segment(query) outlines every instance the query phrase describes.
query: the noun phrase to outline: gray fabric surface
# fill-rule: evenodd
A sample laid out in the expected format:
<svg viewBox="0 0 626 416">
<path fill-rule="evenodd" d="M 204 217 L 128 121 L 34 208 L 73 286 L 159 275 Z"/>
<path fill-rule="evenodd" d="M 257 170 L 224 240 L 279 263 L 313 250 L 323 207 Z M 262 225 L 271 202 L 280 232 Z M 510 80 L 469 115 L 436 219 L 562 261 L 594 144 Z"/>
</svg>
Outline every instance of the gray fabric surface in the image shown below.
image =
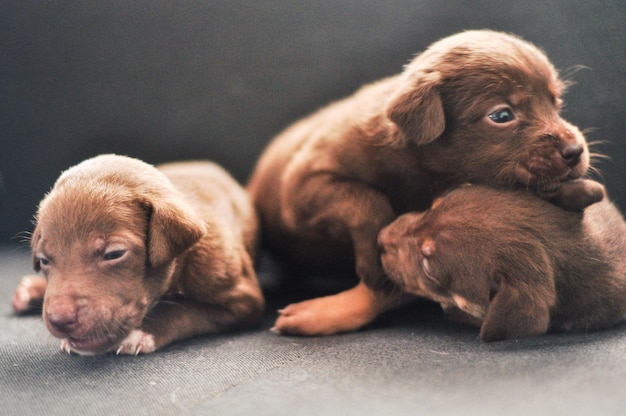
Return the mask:
<svg viewBox="0 0 626 416">
<path fill-rule="evenodd" d="M 594 415 L 623 415 L 626 404 L 626 324 L 611 330 L 589 334 L 558 334 L 529 339 L 488 344 L 481 342 L 475 329 L 447 323 L 433 305 L 420 304 L 392 312 L 371 327 L 357 333 L 320 338 L 280 337 L 268 332 L 275 314 L 270 310 L 260 328 L 246 332 L 203 337 L 176 344 L 152 355 L 129 357 L 109 355 L 94 357 L 70 356 L 60 351 L 58 340 L 49 335 L 39 316 L 16 317 L 11 314 L 10 296 L 19 276 L 30 272 L 29 256 L 24 249 L 0 248 L 0 415 L 347 415 L 416 415 L 420 414 L 509 415 L 547 414 Z M 277 271 L 261 263 L 261 274 L 264 280 Z"/>
</svg>

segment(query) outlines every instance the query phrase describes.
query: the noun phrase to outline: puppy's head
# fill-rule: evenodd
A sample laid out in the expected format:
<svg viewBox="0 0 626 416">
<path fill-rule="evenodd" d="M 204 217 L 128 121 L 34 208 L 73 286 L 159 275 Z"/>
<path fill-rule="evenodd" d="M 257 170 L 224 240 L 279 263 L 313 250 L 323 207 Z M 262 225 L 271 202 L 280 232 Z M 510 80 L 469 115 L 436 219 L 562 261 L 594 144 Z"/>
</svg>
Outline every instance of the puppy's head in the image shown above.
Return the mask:
<svg viewBox="0 0 626 416">
<path fill-rule="evenodd" d="M 150 307 L 168 288 L 175 259 L 198 240 L 205 231 L 203 224 L 187 206 L 168 180 L 153 167 L 137 160 L 115 155 L 106 155 L 90 159 L 66 171 L 40 205 L 32 241 L 34 267 L 46 276 L 48 284 L 44 299 L 43 316 L 49 330 L 54 336 L 67 339 L 69 347 L 76 352 L 87 354 L 104 352 L 114 347 L 133 329 L 138 328 Z"/>
<path fill-rule="evenodd" d="M 436 201 L 431 209 L 424 213 L 411 213 L 403 215 L 380 232 L 379 241 L 382 265 L 389 278 L 406 291 L 439 302 L 445 310 L 459 310 L 472 317 L 470 321 L 481 326 L 481 337 L 485 342 L 545 333 L 548 327 L 550 311 L 556 300 L 554 277 L 550 255 L 540 240 L 551 238 L 549 232 L 537 232 L 538 226 L 524 223 L 544 214 L 546 224 L 555 221 L 554 215 L 563 215 L 560 209 L 523 192 L 506 191 L 478 186 L 467 186 L 450 191 Z M 510 220 L 512 214 L 520 223 Z M 577 214 L 565 214 L 574 218 Z"/>
<path fill-rule="evenodd" d="M 457 230 L 463 226 L 456 218 L 440 216 L 437 208 L 425 213 L 410 213 L 402 215 L 380 232 L 378 239 L 383 267 L 388 277 L 402 288 L 406 292 L 439 302 L 444 308 L 453 306 L 478 319 L 484 319 L 489 300 L 489 282 L 475 265 L 483 263 L 474 259 L 468 261 L 472 254 L 471 250 L 463 249 L 480 243 L 473 240 L 470 232 L 459 236 Z M 442 200 L 436 200 L 437 206 Z"/>
<path fill-rule="evenodd" d="M 406 67 L 396 94 L 392 98 L 388 107 L 388 115 L 402 133 L 402 140 L 409 140 L 422 147 L 423 164 L 428 170 L 454 180 L 493 183 L 508 185 L 517 184 L 550 188 L 563 181 L 580 177 L 585 174 L 589 165 L 589 155 L 586 140 L 577 128 L 560 117 L 560 113 L 565 85 L 544 53 L 531 44 L 511 35 L 489 31 L 467 31 L 444 39 L 434 44 Z"/>
</svg>

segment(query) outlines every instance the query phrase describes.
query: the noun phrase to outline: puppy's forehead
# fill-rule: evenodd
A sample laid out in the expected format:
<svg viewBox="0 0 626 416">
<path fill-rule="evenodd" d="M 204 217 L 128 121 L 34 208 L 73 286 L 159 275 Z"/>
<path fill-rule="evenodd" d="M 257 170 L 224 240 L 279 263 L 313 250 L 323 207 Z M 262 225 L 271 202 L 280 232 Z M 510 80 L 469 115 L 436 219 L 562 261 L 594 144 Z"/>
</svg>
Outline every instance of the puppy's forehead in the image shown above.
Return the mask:
<svg viewBox="0 0 626 416">
<path fill-rule="evenodd" d="M 517 37 L 503 33 L 488 31 L 467 31 L 444 39 L 434 44 L 420 57 L 416 61 L 418 68 L 430 61 L 435 70 L 440 72 L 444 79 L 455 79 L 459 77 L 465 79 L 469 76 L 478 76 L 492 88 L 498 89 L 533 85 L 538 89 L 550 88 L 555 96 L 559 96 L 564 86 L 558 79 L 558 73 L 544 52 L 534 45 Z"/>
<path fill-rule="evenodd" d="M 93 183 L 89 186 L 64 186 L 55 188 L 43 201 L 39 210 L 37 221 L 40 234 L 46 239 L 69 243 L 71 241 L 93 239 L 95 235 L 105 237 L 123 230 L 135 235 L 142 235 L 145 231 L 148 219 L 148 213 L 143 210 L 134 194 L 123 188 Z"/>
</svg>

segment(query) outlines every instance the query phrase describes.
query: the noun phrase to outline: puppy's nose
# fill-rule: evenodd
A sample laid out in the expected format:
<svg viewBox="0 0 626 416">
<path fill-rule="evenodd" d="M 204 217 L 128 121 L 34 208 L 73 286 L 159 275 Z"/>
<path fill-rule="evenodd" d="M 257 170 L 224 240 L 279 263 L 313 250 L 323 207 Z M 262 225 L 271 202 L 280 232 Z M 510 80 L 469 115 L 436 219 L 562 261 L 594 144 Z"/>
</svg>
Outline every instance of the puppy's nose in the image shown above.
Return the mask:
<svg viewBox="0 0 626 416">
<path fill-rule="evenodd" d="M 62 333 L 66 333 L 70 332 L 72 328 L 76 325 L 77 321 L 77 315 L 76 310 L 72 309 L 67 309 L 69 310 L 57 311 L 52 313 L 48 313 L 47 316 L 48 323 L 56 330 Z"/>
<path fill-rule="evenodd" d="M 377 243 L 380 253 L 383 254 L 387 251 L 387 249 L 389 238 L 388 236 L 389 232 L 388 228 L 384 228 L 379 234 L 377 239 Z"/>
<path fill-rule="evenodd" d="M 583 146 L 579 144 L 569 144 L 561 147 L 559 151 L 562 157 L 566 164 L 570 167 L 574 167 L 580 162 L 581 156 L 584 150 Z"/>
</svg>

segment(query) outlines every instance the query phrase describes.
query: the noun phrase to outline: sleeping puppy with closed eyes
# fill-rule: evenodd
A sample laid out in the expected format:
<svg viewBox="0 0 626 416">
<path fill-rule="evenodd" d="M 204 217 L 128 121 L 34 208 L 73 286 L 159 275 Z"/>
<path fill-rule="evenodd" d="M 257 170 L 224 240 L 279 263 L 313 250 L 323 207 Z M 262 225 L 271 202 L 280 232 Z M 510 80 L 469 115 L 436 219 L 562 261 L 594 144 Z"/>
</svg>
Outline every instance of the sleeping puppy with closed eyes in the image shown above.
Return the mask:
<svg viewBox="0 0 626 416">
<path fill-rule="evenodd" d="M 565 211 L 526 192 L 473 185 L 458 188 L 437 199 L 430 210 L 423 213 L 409 213 L 401 216 L 381 231 L 379 236 L 382 264 L 389 277 L 408 293 L 439 302 L 451 319 L 480 326 L 480 338 L 485 341 L 496 341 L 544 334 L 549 331 L 586 331 L 609 327 L 621 321 L 626 313 L 626 223 L 617 208 L 607 199 L 589 206 L 582 212 Z"/>
<path fill-rule="evenodd" d="M 210 162 L 179 162 L 155 167 L 139 160 L 117 155 L 102 155 L 85 161 L 64 172 L 40 204 L 31 243 L 35 270 L 43 272 L 43 276 L 26 276 L 18 285 L 13 298 L 13 308 L 18 314 L 43 306 L 43 317 L 50 332 L 62 340 L 62 350 L 87 355 L 111 351 L 121 354 L 146 354 L 184 338 L 249 326 L 257 322 L 263 310 L 264 302 L 253 266 L 257 234 L 257 217 L 245 191 L 225 170 Z"/>
<path fill-rule="evenodd" d="M 267 247 L 282 258 L 301 266 L 313 266 L 334 270 L 347 267 L 356 272 L 360 283 L 352 288 L 334 295 L 294 303 L 282 309 L 272 330 L 278 334 L 326 335 L 355 330 L 370 322 L 383 311 L 403 301 L 382 269 L 376 241 L 379 231 L 404 212 L 426 210 L 440 192 L 464 182 L 493 184 L 536 192 L 558 202 L 558 188 L 564 182 L 580 178 L 585 175 L 589 166 L 589 153 L 585 139 L 578 128 L 561 118 L 560 113 L 565 85 L 544 53 L 532 44 L 508 34 L 482 30 L 464 32 L 439 40 L 408 64 L 402 73 L 363 87 L 351 96 L 332 104 L 297 122 L 276 137 L 261 156 L 248 184 L 248 189 L 259 214 Z M 603 194 L 597 187 L 567 208 L 578 209 L 590 200 L 599 200 Z"/>
</svg>

